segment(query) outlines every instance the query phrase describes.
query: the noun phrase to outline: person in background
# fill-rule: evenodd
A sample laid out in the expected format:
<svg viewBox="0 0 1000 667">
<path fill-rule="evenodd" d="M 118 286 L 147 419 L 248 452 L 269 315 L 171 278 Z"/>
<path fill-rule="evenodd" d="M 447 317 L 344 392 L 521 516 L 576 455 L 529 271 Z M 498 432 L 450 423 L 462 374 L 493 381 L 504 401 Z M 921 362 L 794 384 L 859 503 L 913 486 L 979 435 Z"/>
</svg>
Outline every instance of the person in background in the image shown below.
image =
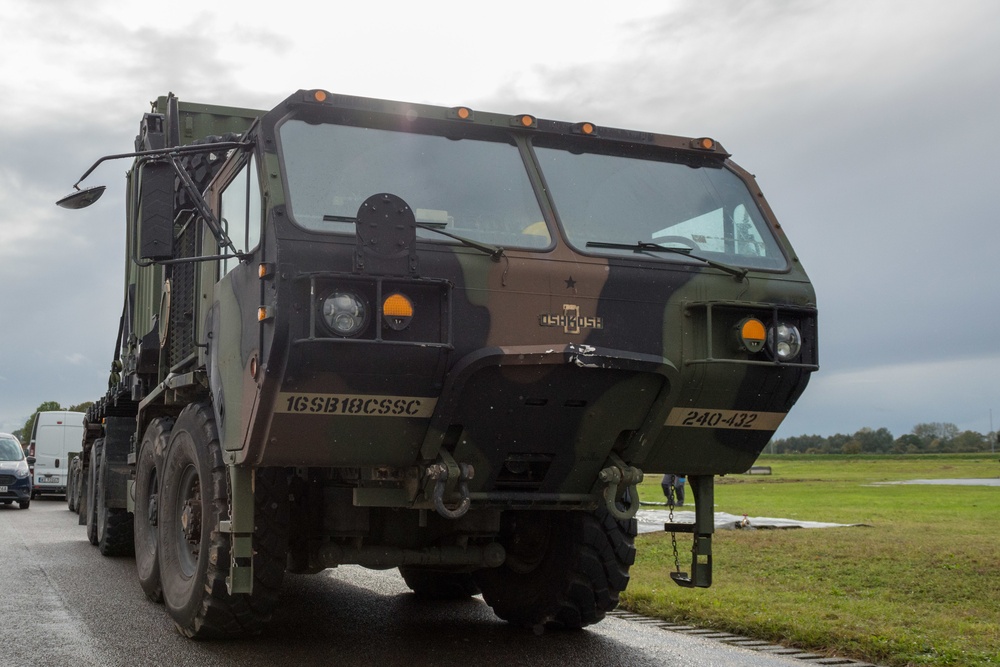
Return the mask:
<svg viewBox="0 0 1000 667">
<path fill-rule="evenodd" d="M 682 506 L 684 503 L 684 487 L 685 477 L 672 474 L 664 474 L 661 480 L 661 487 L 669 505 L 674 506 Z"/>
</svg>

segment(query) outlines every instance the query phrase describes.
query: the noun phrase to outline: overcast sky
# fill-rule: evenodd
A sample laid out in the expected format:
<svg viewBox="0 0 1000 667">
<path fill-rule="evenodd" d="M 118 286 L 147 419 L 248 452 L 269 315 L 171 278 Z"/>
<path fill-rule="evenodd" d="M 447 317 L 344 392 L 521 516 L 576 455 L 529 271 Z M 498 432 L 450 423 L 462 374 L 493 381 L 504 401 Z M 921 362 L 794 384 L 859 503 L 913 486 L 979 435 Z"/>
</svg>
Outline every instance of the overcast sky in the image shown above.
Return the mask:
<svg viewBox="0 0 1000 667">
<path fill-rule="evenodd" d="M 122 299 L 124 161 L 105 163 L 85 184 L 110 186 L 101 204 L 73 213 L 53 205 L 100 155 L 128 152 L 149 101 L 172 90 L 181 100 L 268 109 L 299 88 L 497 111 L 718 139 L 758 180 L 815 285 L 819 301 L 821 369 L 779 431 L 778 437 L 885 427 L 898 437 L 923 422 L 946 422 L 984 433 L 1000 425 L 1000 2 L 963 0 L 756 2 L 752 0 L 496 3 L 413 2 L 319 3 L 290 0 L 274 5 L 232 1 L 149 3 L 103 0 L 0 0 L 0 391 L 0 432 L 18 429 L 38 404 L 49 399 L 68 405 L 98 398 L 107 386 Z"/>
</svg>

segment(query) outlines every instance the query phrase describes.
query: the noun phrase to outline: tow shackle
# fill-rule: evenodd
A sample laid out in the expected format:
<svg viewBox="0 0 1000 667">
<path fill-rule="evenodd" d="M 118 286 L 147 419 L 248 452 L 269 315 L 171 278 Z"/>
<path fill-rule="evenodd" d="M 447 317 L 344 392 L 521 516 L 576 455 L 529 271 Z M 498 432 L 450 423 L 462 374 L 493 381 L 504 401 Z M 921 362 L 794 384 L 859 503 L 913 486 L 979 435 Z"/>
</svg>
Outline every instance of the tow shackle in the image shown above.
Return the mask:
<svg viewBox="0 0 1000 667">
<path fill-rule="evenodd" d="M 606 509 L 615 518 L 622 521 L 631 520 L 636 514 L 640 506 L 637 485 L 642 482 L 644 475 L 640 469 L 627 465 L 617 456 L 613 454 L 609 457 L 610 464 L 599 472 L 599 480 L 603 485 L 602 493 Z"/>
<path fill-rule="evenodd" d="M 437 463 L 428 467 L 426 471 L 427 478 L 434 483 L 432 498 L 436 512 L 441 516 L 448 519 L 459 519 L 467 513 L 471 505 L 469 494 L 468 483 L 474 476 L 474 467 L 470 464 L 458 463 L 453 466 L 441 463 Z M 445 505 L 444 497 L 449 485 L 453 487 L 457 483 L 460 500 L 453 510 Z M 456 479 L 452 472 L 456 466 L 458 474 Z"/>
</svg>

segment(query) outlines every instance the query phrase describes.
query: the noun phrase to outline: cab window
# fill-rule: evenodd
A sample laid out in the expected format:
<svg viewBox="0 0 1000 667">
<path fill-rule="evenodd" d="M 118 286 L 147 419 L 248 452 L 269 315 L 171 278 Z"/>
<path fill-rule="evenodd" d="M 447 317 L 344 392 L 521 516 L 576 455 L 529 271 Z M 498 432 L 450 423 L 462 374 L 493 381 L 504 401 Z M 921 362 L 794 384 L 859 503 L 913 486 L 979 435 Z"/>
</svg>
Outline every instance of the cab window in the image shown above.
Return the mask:
<svg viewBox="0 0 1000 667">
<path fill-rule="evenodd" d="M 261 194 L 255 159 L 250 159 L 238 174 L 224 189 L 221 196 L 220 217 L 223 227 L 239 252 L 244 253 L 255 249 L 259 243 L 261 230 Z M 235 258 L 222 260 L 222 275 L 226 274 L 239 264 L 239 260 Z"/>
<path fill-rule="evenodd" d="M 569 152 L 558 148 L 536 146 L 535 151 L 558 215 L 569 242 L 583 252 L 624 256 L 637 256 L 632 248 L 600 248 L 588 243 L 655 244 L 689 250 L 694 254 L 741 267 L 780 270 L 787 267 L 787 262 L 772 231 L 742 180 L 723 165 L 691 165 L 644 155 Z M 696 261 L 675 253 L 664 253 L 646 248 L 644 256 L 668 262 Z"/>
</svg>

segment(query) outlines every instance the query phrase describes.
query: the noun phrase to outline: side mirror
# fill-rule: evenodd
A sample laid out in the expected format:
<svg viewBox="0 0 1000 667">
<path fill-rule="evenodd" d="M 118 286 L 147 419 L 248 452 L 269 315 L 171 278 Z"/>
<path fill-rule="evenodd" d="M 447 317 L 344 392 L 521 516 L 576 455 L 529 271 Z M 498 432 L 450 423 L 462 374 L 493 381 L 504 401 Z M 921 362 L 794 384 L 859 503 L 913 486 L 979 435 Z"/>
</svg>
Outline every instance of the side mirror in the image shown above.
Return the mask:
<svg viewBox="0 0 1000 667">
<path fill-rule="evenodd" d="M 34 466 L 36 462 L 36 458 L 33 456 L 30 456 L 26 457 L 27 464 L 28 462 L 29 467 Z"/>
<path fill-rule="evenodd" d="M 69 209 L 81 209 L 89 206 L 98 200 L 104 193 L 106 186 L 95 186 L 74 192 L 58 200 L 56 204 L 61 207 Z"/>
</svg>

